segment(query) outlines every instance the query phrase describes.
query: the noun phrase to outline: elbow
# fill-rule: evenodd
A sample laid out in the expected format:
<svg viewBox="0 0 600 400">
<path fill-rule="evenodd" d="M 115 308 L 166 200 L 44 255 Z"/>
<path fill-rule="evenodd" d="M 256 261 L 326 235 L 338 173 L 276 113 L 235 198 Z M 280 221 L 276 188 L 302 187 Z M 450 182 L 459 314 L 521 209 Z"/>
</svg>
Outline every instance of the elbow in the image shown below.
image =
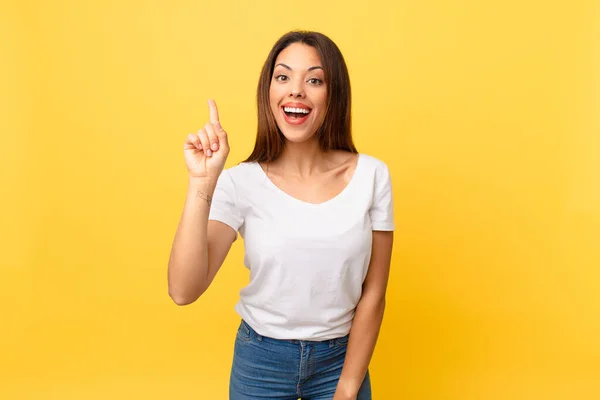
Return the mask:
<svg viewBox="0 0 600 400">
<path fill-rule="evenodd" d="M 205 285 L 201 282 L 190 282 L 190 279 L 183 275 L 172 273 L 172 268 L 169 264 L 169 272 L 167 280 L 168 294 L 171 299 L 176 305 L 183 306 L 194 303 L 205 291 Z"/>
<path fill-rule="evenodd" d="M 183 306 L 191 304 L 195 302 L 200 296 L 200 294 L 194 295 L 196 294 L 188 294 L 182 293 L 179 291 L 171 289 L 169 289 L 169 295 L 175 304 L 179 306 Z"/>
<path fill-rule="evenodd" d="M 368 294 L 363 295 L 359 303 L 362 308 L 368 309 L 370 313 L 377 314 L 383 314 L 385 310 L 386 306 L 386 299 L 385 294 L 381 295 L 373 293 L 372 295 Z"/>
<path fill-rule="evenodd" d="M 196 300 L 194 299 L 192 299 L 183 297 L 171 296 L 171 298 L 175 304 L 179 306 L 183 306 L 191 304 Z"/>
</svg>

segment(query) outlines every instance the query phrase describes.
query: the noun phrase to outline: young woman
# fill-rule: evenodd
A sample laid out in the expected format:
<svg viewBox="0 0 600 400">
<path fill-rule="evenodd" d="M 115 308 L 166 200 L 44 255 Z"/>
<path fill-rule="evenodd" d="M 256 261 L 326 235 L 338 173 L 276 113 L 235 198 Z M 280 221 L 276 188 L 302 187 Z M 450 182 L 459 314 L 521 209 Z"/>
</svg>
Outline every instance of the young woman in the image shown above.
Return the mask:
<svg viewBox="0 0 600 400">
<path fill-rule="evenodd" d="M 351 139 L 351 98 L 348 72 L 341 52 L 329 38 L 317 32 L 289 32 L 275 44 L 263 67 L 258 86 L 258 131 L 254 151 L 245 162 L 224 171 L 224 165 L 230 149 L 227 135 L 220 123 L 216 104 L 209 100 L 210 120 L 198 133 L 189 135 L 184 145 L 184 155 L 189 174 L 188 192 L 182 216 L 175 236 L 168 268 L 169 294 L 178 305 L 191 304 L 209 287 L 239 232 L 245 241 L 245 264 L 250 270 L 250 283 L 241 290 L 236 310 L 242 319 L 237 334 L 230 380 L 230 399 L 311 399 L 315 400 L 372 399 L 368 368 L 383 317 L 394 230 L 393 205 L 390 175 L 386 164 L 373 157 L 358 153 Z"/>
</svg>

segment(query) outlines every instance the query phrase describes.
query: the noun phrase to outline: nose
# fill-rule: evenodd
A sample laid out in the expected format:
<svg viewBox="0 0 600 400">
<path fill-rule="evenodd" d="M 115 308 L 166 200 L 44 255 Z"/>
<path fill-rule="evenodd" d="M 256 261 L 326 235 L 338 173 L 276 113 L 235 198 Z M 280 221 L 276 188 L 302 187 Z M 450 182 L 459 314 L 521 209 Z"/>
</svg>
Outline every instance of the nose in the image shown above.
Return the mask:
<svg viewBox="0 0 600 400">
<path fill-rule="evenodd" d="M 299 98 L 304 97 L 304 92 L 301 86 L 301 83 L 297 83 L 292 86 L 289 96 L 293 98 Z"/>
</svg>

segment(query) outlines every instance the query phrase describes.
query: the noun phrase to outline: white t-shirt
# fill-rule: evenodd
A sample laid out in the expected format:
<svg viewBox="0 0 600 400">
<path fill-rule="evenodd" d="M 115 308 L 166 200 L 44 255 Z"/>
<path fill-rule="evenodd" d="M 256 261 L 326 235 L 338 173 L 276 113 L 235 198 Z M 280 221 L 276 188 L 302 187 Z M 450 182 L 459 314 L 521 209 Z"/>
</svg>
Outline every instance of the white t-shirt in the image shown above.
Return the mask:
<svg viewBox="0 0 600 400">
<path fill-rule="evenodd" d="M 213 197 L 209 218 L 229 225 L 243 237 L 245 246 L 244 264 L 250 269 L 250 283 L 240 291 L 240 299 L 234 309 L 260 335 L 278 339 L 325 340 L 343 336 L 349 333 L 356 306 L 361 297 L 362 287 L 370 261 L 373 230 L 394 231 L 393 202 L 390 175 L 385 162 L 361 153 L 353 177 L 341 193 L 324 203 L 314 204 L 303 202 L 279 189 L 256 162 L 243 163 L 223 171 L 218 181 Z"/>
</svg>

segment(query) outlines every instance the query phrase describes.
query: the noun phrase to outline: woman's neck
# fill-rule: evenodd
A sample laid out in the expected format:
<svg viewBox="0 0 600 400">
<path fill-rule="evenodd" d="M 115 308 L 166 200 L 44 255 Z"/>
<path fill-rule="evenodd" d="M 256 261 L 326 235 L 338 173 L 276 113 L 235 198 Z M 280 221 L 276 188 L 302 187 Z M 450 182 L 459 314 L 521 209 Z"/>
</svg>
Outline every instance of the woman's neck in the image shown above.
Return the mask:
<svg viewBox="0 0 600 400">
<path fill-rule="evenodd" d="M 285 146 L 282 152 L 272 165 L 278 169 L 280 173 L 287 175 L 295 175 L 304 178 L 321 173 L 327 170 L 328 161 L 325 153 L 320 148 L 317 138 L 303 142 L 297 143 L 287 141 Z"/>
</svg>

